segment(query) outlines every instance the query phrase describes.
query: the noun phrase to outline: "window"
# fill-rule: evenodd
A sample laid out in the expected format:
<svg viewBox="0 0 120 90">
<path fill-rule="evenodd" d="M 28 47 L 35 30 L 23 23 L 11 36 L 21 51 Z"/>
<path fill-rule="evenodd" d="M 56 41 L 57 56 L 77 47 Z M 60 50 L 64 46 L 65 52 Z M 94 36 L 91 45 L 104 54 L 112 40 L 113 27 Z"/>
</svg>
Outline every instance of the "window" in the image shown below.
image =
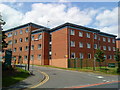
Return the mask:
<svg viewBox="0 0 120 90">
<path fill-rule="evenodd" d="M 9 42 L 8 40 L 8 45 L 11 45 L 12 44 L 12 40 L 10 40 Z"/>
<path fill-rule="evenodd" d="M 28 28 L 26 28 L 25 32 L 27 33 L 28 32 Z"/>
<path fill-rule="evenodd" d="M 100 39 L 100 35 L 98 39 L 99 41 Z"/>
<path fill-rule="evenodd" d="M 84 57 L 83 53 L 80 53 L 80 59 L 83 59 Z"/>
<path fill-rule="evenodd" d="M 25 46 L 25 51 L 27 51 L 29 47 L 27 46 Z"/>
<path fill-rule="evenodd" d="M 24 60 L 27 60 L 29 58 L 26 56 L 24 56 Z"/>
<path fill-rule="evenodd" d="M 32 42 L 34 40 L 34 36 L 31 36 Z"/>
<path fill-rule="evenodd" d="M 14 55 L 13 60 L 16 61 L 16 56 L 15 57 Z"/>
<path fill-rule="evenodd" d="M 70 35 L 75 35 L 75 31 L 74 30 L 70 30 Z"/>
<path fill-rule="evenodd" d="M 94 38 L 95 39 L 97 39 L 97 35 L 95 33 Z"/>
<path fill-rule="evenodd" d="M 22 34 L 22 30 L 20 30 L 20 34 Z"/>
<path fill-rule="evenodd" d="M 16 35 L 17 35 L 17 31 L 13 34 Z"/>
<path fill-rule="evenodd" d="M 87 44 L 87 48 L 91 48 L 91 46 L 88 42 Z"/>
<path fill-rule="evenodd" d="M 109 46 L 108 45 L 108 50 L 111 51 L 111 47 Z"/>
<path fill-rule="evenodd" d="M 103 37 L 103 41 L 106 42 L 106 38 Z"/>
<path fill-rule="evenodd" d="M 41 44 L 38 44 L 38 49 L 41 49 L 42 48 Z"/>
<path fill-rule="evenodd" d="M 79 42 L 79 47 L 83 47 L 83 43 L 81 42 Z"/>
<path fill-rule="evenodd" d="M 103 50 L 106 50 L 106 46 L 103 46 Z"/>
<path fill-rule="evenodd" d="M 14 48 L 14 52 L 16 52 L 16 48 Z"/>
<path fill-rule="evenodd" d="M 31 48 L 31 50 L 34 50 L 34 45 L 32 45 Z"/>
<path fill-rule="evenodd" d="M 107 57 L 108 56 L 104 55 L 104 58 L 107 59 Z"/>
<path fill-rule="evenodd" d="M 81 32 L 79 32 L 79 37 L 83 37 L 83 33 Z"/>
<path fill-rule="evenodd" d="M 28 37 L 26 37 L 25 40 L 25 42 L 28 42 Z"/>
<path fill-rule="evenodd" d="M 88 53 L 88 59 L 91 59 L 91 55 L 92 54 Z"/>
<path fill-rule="evenodd" d="M 75 58 L 75 53 L 71 53 L 71 58 Z"/>
<path fill-rule="evenodd" d="M 22 42 L 22 38 L 20 38 L 20 42 Z"/>
<path fill-rule="evenodd" d="M 90 34 L 88 33 L 86 33 L 86 37 L 89 38 L 90 38 Z"/>
<path fill-rule="evenodd" d="M 70 45 L 71 47 L 75 47 L 75 41 L 71 41 Z"/>
<path fill-rule="evenodd" d="M 115 47 L 113 47 L 113 51 L 116 51 Z"/>
<path fill-rule="evenodd" d="M 115 43 L 115 39 L 112 39 L 112 43 Z"/>
<path fill-rule="evenodd" d="M 110 38 L 108 38 L 108 42 L 110 42 Z"/>
<path fill-rule="evenodd" d="M 42 34 L 38 35 L 38 39 L 42 39 L 42 35 L 40 35 Z"/>
<path fill-rule="evenodd" d="M 38 55 L 38 60 L 41 60 L 41 54 Z"/>
<path fill-rule="evenodd" d="M 17 40 L 14 40 L 15 45 L 17 42 Z"/>
<path fill-rule="evenodd" d="M 11 37 L 12 35 L 12 33 L 8 33 L 8 37 Z"/>
<path fill-rule="evenodd" d="M 34 55 L 31 55 L 31 60 L 34 60 Z"/>
<path fill-rule="evenodd" d="M 94 44 L 94 49 L 97 49 L 97 44 Z"/>
<path fill-rule="evenodd" d="M 110 55 L 109 54 L 108 59 L 112 59 L 112 55 Z"/>
<path fill-rule="evenodd" d="M 19 50 L 22 51 L 22 47 L 19 47 Z"/>
</svg>

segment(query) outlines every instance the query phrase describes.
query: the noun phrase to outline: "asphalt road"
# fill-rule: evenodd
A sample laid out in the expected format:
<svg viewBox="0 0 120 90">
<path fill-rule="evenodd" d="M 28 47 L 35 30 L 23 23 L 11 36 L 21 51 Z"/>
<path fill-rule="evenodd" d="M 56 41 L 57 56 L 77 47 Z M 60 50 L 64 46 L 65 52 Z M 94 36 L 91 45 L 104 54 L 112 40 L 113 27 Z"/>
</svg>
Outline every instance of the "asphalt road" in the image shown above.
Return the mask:
<svg viewBox="0 0 120 90">
<path fill-rule="evenodd" d="M 118 76 L 116 75 L 103 75 L 91 73 L 86 72 L 82 72 L 72 71 L 59 69 L 53 68 L 42 67 L 36 66 L 34 68 L 35 70 L 39 70 L 48 74 L 49 78 L 49 80 L 47 82 L 42 85 L 37 87 L 38 88 L 69 88 L 80 87 L 80 89 L 83 85 L 84 86 L 83 88 L 118 88 L 118 83 L 115 83 L 112 81 L 118 81 Z M 113 83 L 108 84 L 110 83 L 108 82 L 113 82 Z M 93 85 L 94 86 L 89 86 L 89 85 Z M 97 83 L 103 83 L 99 85 L 100 84 Z M 98 85 L 94 85 L 94 84 L 98 84 Z"/>
</svg>

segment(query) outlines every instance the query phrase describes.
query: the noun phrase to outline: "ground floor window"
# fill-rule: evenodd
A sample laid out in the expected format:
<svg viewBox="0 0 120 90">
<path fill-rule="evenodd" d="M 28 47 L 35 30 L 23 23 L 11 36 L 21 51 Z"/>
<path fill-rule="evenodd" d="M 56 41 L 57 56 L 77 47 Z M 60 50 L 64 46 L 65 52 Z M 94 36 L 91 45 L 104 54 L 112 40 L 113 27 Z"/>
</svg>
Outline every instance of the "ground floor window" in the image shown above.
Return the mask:
<svg viewBox="0 0 120 90">
<path fill-rule="evenodd" d="M 38 60 L 41 60 L 41 54 L 38 54 Z"/>
<path fill-rule="evenodd" d="M 75 53 L 73 53 L 75 52 L 71 53 L 71 58 L 75 58 Z"/>
</svg>

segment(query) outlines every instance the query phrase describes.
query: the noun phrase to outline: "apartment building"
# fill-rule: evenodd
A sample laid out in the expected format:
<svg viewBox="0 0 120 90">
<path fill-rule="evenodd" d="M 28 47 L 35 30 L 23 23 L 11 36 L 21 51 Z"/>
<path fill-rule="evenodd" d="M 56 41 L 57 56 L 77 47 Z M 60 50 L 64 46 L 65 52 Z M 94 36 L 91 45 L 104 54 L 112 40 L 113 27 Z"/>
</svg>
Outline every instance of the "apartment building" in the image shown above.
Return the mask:
<svg viewBox="0 0 120 90">
<path fill-rule="evenodd" d="M 120 51 L 120 38 L 117 38 L 116 41 L 116 48 L 119 48 Z"/>
<path fill-rule="evenodd" d="M 34 39 L 35 38 L 37 38 L 37 35 L 38 37 L 38 41 L 41 45 L 41 43 L 43 39 L 39 39 L 43 37 L 42 36 L 45 38 L 46 37 L 46 33 L 44 32 L 44 28 L 47 28 L 36 24 L 30 23 L 27 24 L 25 24 L 14 28 L 8 29 L 10 30 L 5 31 L 5 33 L 7 36 L 6 41 L 8 44 L 8 45 L 7 49 L 12 51 L 13 61 L 11 61 L 17 63 L 15 64 L 22 63 L 27 63 L 28 55 L 29 55 L 28 53 L 29 49 L 30 33 L 31 33 L 31 57 L 30 55 L 31 59 L 30 62 L 32 65 L 33 61 L 31 60 L 34 60 L 34 54 L 36 54 L 35 56 L 36 58 L 36 55 L 40 55 L 42 54 L 35 53 L 34 48 L 34 47 L 37 48 L 36 45 L 33 44 L 39 44 L 35 42 Z M 39 64 L 41 63 L 35 62 L 35 64 Z M 42 46 L 39 46 L 39 50 L 41 47 Z M 39 36 L 38 35 L 38 34 L 41 33 Z M 41 53 L 41 49 L 39 52 Z M 41 48 L 44 49 L 44 47 Z M 34 30 L 39 30 L 37 31 Z M 41 28 L 42 30 L 40 30 Z M 42 31 L 42 34 L 41 32 Z M 45 44 L 46 46 L 46 43 Z"/>
<path fill-rule="evenodd" d="M 94 56 L 98 47 L 104 51 L 105 52 L 105 56 L 107 60 L 106 59 L 106 63 L 115 63 L 114 56 L 114 54 L 116 46 L 115 37 L 117 36 L 101 32 L 98 30 L 90 28 L 84 27 L 82 26 L 69 23 L 65 23 L 65 24 L 59 26 L 52 29 L 52 56 L 51 65 L 59 67 L 62 67 L 67 68 L 68 66 L 68 59 L 73 58 L 82 58 L 84 62 L 87 59 L 89 62 L 89 66 L 93 66 L 94 62 Z M 85 64 L 85 63 L 86 62 L 82 63 Z M 79 61 L 78 63 L 80 63 Z M 84 64 L 83 66 L 85 66 Z"/>
<path fill-rule="evenodd" d="M 45 27 L 31 23 L 29 23 L 24 25 L 16 27 L 6 31 L 6 35 L 9 37 L 6 40 L 8 43 L 9 44 L 7 49 L 9 49 L 13 51 L 13 60 L 17 62 L 18 64 L 21 60 L 23 64 L 24 63 L 27 63 L 28 57 L 29 41 L 31 41 L 31 46 L 30 58 L 31 58 L 30 62 L 31 64 L 44 65 L 50 65 L 60 67 L 68 68 L 68 59 L 76 59 L 81 58 L 84 60 L 82 61 L 88 60 L 89 62 L 89 66 L 93 66 L 94 63 L 96 63 L 96 67 L 98 62 L 94 62 L 94 56 L 96 52 L 97 47 L 98 48 L 102 49 L 105 53 L 106 61 L 107 65 L 109 63 L 116 63 L 114 59 L 114 55 L 116 46 L 115 38 L 117 37 L 114 35 L 113 35 L 101 32 L 98 30 L 70 23 L 66 23 L 51 29 L 49 29 Z M 80 62 L 77 63 L 80 64 Z M 84 63 L 83 66 L 85 66 Z M 31 33 L 30 31 L 31 29 Z M 30 39 L 31 36 L 31 40 Z"/>
</svg>

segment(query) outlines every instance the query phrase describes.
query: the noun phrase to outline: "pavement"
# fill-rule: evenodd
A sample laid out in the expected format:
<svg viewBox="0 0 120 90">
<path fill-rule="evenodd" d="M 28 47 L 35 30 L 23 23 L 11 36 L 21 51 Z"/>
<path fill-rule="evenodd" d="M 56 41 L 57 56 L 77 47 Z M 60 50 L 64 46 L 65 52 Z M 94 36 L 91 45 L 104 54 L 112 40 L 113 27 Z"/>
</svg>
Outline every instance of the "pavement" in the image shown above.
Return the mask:
<svg viewBox="0 0 120 90">
<path fill-rule="evenodd" d="M 45 78 L 45 77 L 39 70 L 35 70 L 35 68 L 31 66 L 30 67 L 30 71 L 32 74 L 26 79 L 19 82 L 15 84 L 10 86 L 11 87 L 5 88 L 4 89 L 14 90 L 12 89 L 16 90 L 20 90 L 18 89 L 24 88 L 25 89 L 26 88 L 30 88 L 38 84 L 39 83 L 41 83 Z M 23 66 L 19 65 L 16 66 L 24 69 L 25 69 L 24 64 Z"/>
<path fill-rule="evenodd" d="M 50 90 L 50 88 L 57 88 L 57 89 L 62 88 L 80 88 L 84 86 L 84 88 L 118 88 L 118 82 L 115 81 L 118 81 L 118 76 L 116 75 L 107 75 L 97 74 L 89 72 L 82 72 L 66 70 L 54 68 L 46 67 L 34 66 L 30 66 L 31 70 L 32 72 L 33 70 L 34 75 L 33 75 L 22 81 L 16 84 L 9 87 L 9 90 L 11 89 L 18 88 L 14 90 L 16 90 L 22 88 L 37 88 L 39 89 L 44 88 L 44 90 L 49 88 L 49 89 Z"/>
</svg>

